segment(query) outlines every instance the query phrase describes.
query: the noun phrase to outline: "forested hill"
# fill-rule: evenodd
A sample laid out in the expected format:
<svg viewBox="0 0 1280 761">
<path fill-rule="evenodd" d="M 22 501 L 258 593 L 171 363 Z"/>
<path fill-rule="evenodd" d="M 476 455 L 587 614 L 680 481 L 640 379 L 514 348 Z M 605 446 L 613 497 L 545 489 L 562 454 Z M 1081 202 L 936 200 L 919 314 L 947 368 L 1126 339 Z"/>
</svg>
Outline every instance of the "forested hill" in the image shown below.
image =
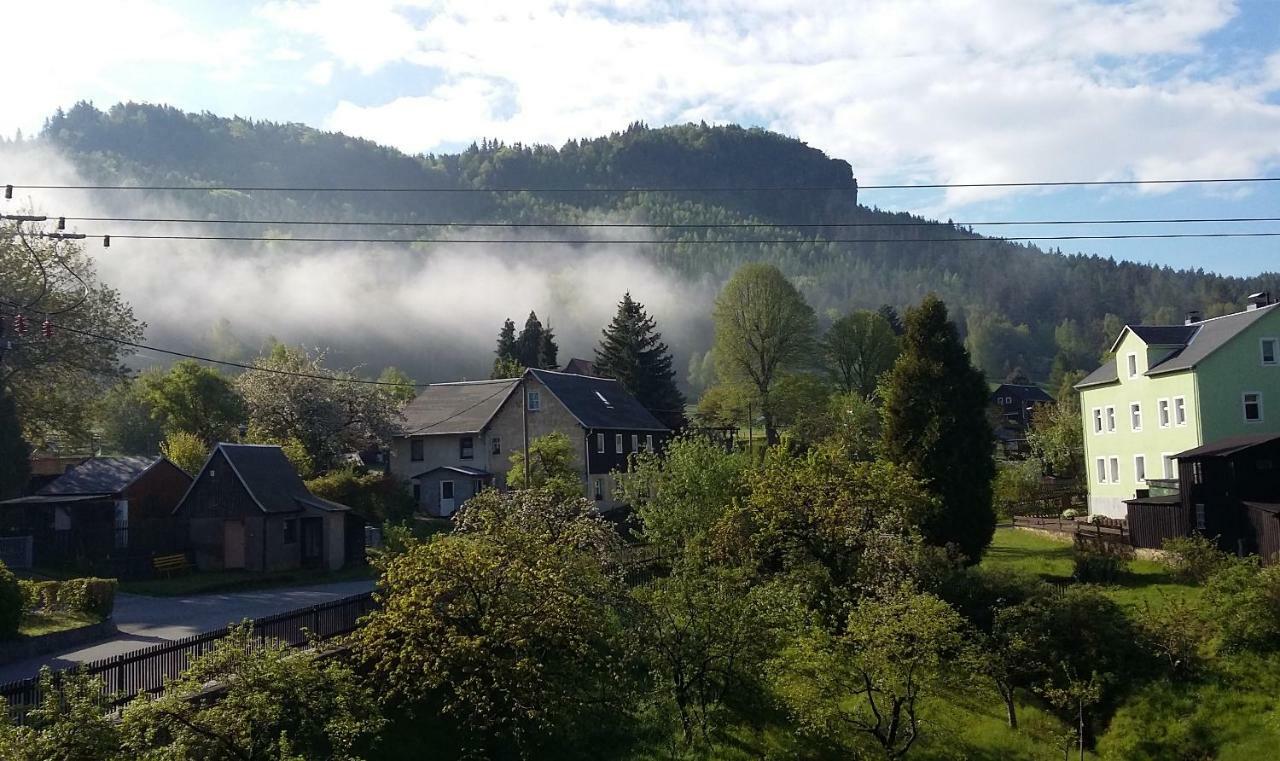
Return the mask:
<svg viewBox="0 0 1280 761">
<path fill-rule="evenodd" d="M 1112 331 L 1123 321 L 1177 322 L 1187 308 L 1212 316 L 1237 309 L 1245 294 L 1258 290 L 1280 291 L 1280 275 L 1244 279 L 1126 263 L 1090 256 L 1065 256 L 996 240 L 958 241 L 940 239 L 981 238 L 953 225 L 857 206 L 856 169 L 799 141 L 763 130 L 689 124 L 655 129 L 637 125 L 605 137 L 571 141 L 560 147 L 513 145 L 482 141 L 457 154 L 412 156 L 367 141 L 302 126 L 188 113 L 166 107 L 126 104 L 103 111 L 81 103 L 50 118 L 40 138 L 64 151 L 87 180 L 104 183 L 317 187 L 530 188 L 521 193 L 249 193 L 222 191 L 184 195 L 183 201 L 209 217 L 379 221 L 570 222 L 597 220 L 670 224 L 756 222 L 769 226 L 727 229 L 684 228 L 647 231 L 658 243 L 625 249 L 689 281 L 721 282 L 741 263 L 758 259 L 775 263 L 796 281 L 823 319 L 851 308 L 910 305 L 932 290 L 944 298 L 966 329 L 975 358 L 991 378 L 1019 367 L 1038 380 L 1048 380 L 1052 368 L 1091 367 Z M 807 187 L 829 190 L 801 192 L 554 192 L 564 188 L 655 188 Z M 682 332 L 688 345 L 675 347 L 694 362 L 710 343 L 707 322 Z M 371 234 L 399 237 L 424 234 L 423 229 L 386 226 Z M 491 346 L 476 347 L 475 366 L 485 366 Z M 351 228 L 309 228 L 307 234 L 350 233 Z M 834 238 L 874 238 L 877 242 L 831 243 Z M 869 226 L 835 228 L 807 226 L 851 222 Z M 709 245 L 695 242 L 709 239 L 743 241 Z M 253 229 L 259 234 L 285 234 L 295 231 Z M 748 242 L 761 239 L 790 241 L 784 244 Z"/>
</svg>

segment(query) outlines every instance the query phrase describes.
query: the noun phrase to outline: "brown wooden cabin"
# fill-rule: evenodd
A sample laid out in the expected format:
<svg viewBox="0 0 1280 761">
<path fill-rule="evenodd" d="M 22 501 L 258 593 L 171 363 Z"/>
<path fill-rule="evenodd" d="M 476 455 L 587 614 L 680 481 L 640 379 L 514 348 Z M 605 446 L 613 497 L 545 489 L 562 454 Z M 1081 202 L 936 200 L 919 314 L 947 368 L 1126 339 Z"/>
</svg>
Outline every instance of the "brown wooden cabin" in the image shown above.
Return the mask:
<svg viewBox="0 0 1280 761">
<path fill-rule="evenodd" d="M 147 576 L 152 556 L 184 551 L 186 540 L 186 527 L 173 519 L 172 512 L 193 481 L 190 476 L 164 457 L 93 457 L 71 467 L 31 495 L 0 503 L 0 536 L 31 536 L 35 566 L 72 567 L 96 573 L 119 576 Z"/>
<path fill-rule="evenodd" d="M 272 571 L 311 567 L 335 570 L 364 560 L 364 522 L 349 507 L 313 496 L 279 446 L 221 443 L 215 448 L 174 513 L 189 524 L 190 542 L 198 570 L 246 569 L 256 571 Z"/>
<path fill-rule="evenodd" d="M 1217 539 L 1220 549 L 1242 555 L 1258 553 L 1264 563 L 1276 562 L 1280 557 L 1280 433 L 1259 433 L 1225 438 L 1178 454 L 1179 492 L 1177 498 L 1153 497 L 1129 501 L 1129 523 L 1136 545 L 1159 547 L 1158 539 L 1197 533 Z M 1139 545 L 1138 538 L 1152 534 L 1152 542 Z"/>
</svg>

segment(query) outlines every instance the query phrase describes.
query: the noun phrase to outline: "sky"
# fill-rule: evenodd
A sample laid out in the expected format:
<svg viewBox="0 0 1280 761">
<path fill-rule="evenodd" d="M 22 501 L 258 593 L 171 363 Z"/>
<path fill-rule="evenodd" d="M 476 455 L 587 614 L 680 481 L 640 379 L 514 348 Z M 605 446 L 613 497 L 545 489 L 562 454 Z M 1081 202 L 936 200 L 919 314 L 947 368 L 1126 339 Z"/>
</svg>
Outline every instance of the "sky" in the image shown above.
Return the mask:
<svg viewBox="0 0 1280 761">
<path fill-rule="evenodd" d="M 861 184 L 1280 176 L 1280 2 L 1032 0 L 810 2 L 803 0 L 673 2 L 541 0 L 436 1 L 228 0 L 207 3 L 122 0 L 112 3 L 2 0 L 5 24 L 0 34 L 9 64 L 0 134 L 33 133 L 54 109 L 88 99 L 103 108 L 122 100 L 166 103 L 188 110 L 296 122 L 369 138 L 412 153 L 454 151 L 482 137 L 552 145 L 622 129 L 635 120 L 658 125 L 700 120 L 760 126 L 786 133 L 851 163 Z M 1056 190 L 862 191 L 862 203 L 956 221 L 1280 216 L 1280 182 L 1249 185 Z M 1063 249 L 1235 274 L 1280 270 L 1280 238 L 1063 242 Z M 1074 234 L 1169 231 L 1280 231 L 1280 223 L 1071 227 Z M 977 228 L 995 234 L 1054 234 L 1060 227 Z"/>
</svg>

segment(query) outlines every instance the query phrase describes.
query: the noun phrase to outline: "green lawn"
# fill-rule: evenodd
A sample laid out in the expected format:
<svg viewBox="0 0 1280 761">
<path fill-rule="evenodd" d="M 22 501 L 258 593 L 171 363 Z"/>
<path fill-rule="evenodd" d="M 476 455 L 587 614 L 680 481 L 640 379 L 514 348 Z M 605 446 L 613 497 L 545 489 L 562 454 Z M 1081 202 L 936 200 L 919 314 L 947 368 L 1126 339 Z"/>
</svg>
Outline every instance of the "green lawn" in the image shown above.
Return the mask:
<svg viewBox="0 0 1280 761">
<path fill-rule="evenodd" d="M 1056 540 L 1024 530 L 1009 528 L 999 528 L 981 563 L 982 568 L 1005 569 L 1036 575 L 1047 581 L 1061 583 L 1070 582 L 1073 571 L 1072 546 L 1069 542 Z M 1128 572 L 1119 583 L 1103 588 L 1106 594 L 1121 605 L 1141 607 L 1149 603 L 1155 605 L 1169 599 L 1193 601 L 1200 596 L 1200 588 L 1177 580 L 1168 567 L 1158 562 L 1134 559 L 1130 564 Z"/>
<path fill-rule="evenodd" d="M 332 583 L 375 578 L 376 572 L 370 566 L 354 566 L 333 572 L 320 570 L 296 570 L 266 573 L 239 570 L 231 571 L 190 572 L 165 578 L 120 582 L 120 592 L 153 596 L 183 596 L 288 586 Z"/>
<path fill-rule="evenodd" d="M 24 615 L 19 627 L 19 636 L 32 637 L 78 628 L 99 623 L 102 619 L 88 614 L 76 612 L 54 612 L 52 613 L 32 613 Z"/>
</svg>

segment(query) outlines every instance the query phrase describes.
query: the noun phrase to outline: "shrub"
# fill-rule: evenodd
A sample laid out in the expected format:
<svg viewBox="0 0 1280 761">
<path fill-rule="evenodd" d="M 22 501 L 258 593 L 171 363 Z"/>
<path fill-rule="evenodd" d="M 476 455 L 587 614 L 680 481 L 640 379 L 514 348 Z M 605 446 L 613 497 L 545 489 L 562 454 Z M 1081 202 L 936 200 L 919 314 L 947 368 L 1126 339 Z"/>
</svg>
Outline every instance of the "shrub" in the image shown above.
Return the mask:
<svg viewBox="0 0 1280 761">
<path fill-rule="evenodd" d="M 1229 558 L 1226 564 L 1210 577 L 1206 585 L 1205 606 L 1218 630 L 1220 645 L 1227 650 L 1253 650 L 1267 652 L 1280 647 L 1280 565 L 1259 569 L 1256 558 L 1244 559 Z"/>
<path fill-rule="evenodd" d="M 1068 508 L 1063 510 L 1060 517 L 1064 519 L 1075 519 L 1078 515 L 1078 511 L 1073 508 Z"/>
<path fill-rule="evenodd" d="M 117 584 L 116 579 L 79 578 L 63 581 L 20 581 L 23 612 L 80 612 L 104 618 L 110 616 L 113 610 Z"/>
<path fill-rule="evenodd" d="M 1178 599 L 1168 599 L 1158 608 L 1149 603 L 1137 613 L 1136 622 L 1140 635 L 1140 641 L 1146 650 L 1162 663 L 1171 678 L 1177 679 L 1196 675 L 1204 665 L 1213 631 L 1197 606 Z"/>
<path fill-rule="evenodd" d="M 23 607 L 24 597 L 18 581 L 2 562 L 0 565 L 0 639 L 16 637 L 23 614 Z"/>
<path fill-rule="evenodd" d="M 1167 561 L 1173 568 L 1176 574 L 1184 580 L 1196 583 L 1205 583 L 1212 575 L 1226 566 L 1230 561 L 1230 555 L 1219 550 L 1215 541 L 1197 533 L 1191 536 L 1166 539 L 1163 543 Z"/>
<path fill-rule="evenodd" d="M 1128 570 L 1128 559 L 1119 553 L 1100 552 L 1092 549 L 1077 549 L 1074 554 L 1074 568 L 1073 577 L 1078 581 L 1084 583 L 1113 583 L 1119 580 L 1120 576 Z"/>
</svg>

